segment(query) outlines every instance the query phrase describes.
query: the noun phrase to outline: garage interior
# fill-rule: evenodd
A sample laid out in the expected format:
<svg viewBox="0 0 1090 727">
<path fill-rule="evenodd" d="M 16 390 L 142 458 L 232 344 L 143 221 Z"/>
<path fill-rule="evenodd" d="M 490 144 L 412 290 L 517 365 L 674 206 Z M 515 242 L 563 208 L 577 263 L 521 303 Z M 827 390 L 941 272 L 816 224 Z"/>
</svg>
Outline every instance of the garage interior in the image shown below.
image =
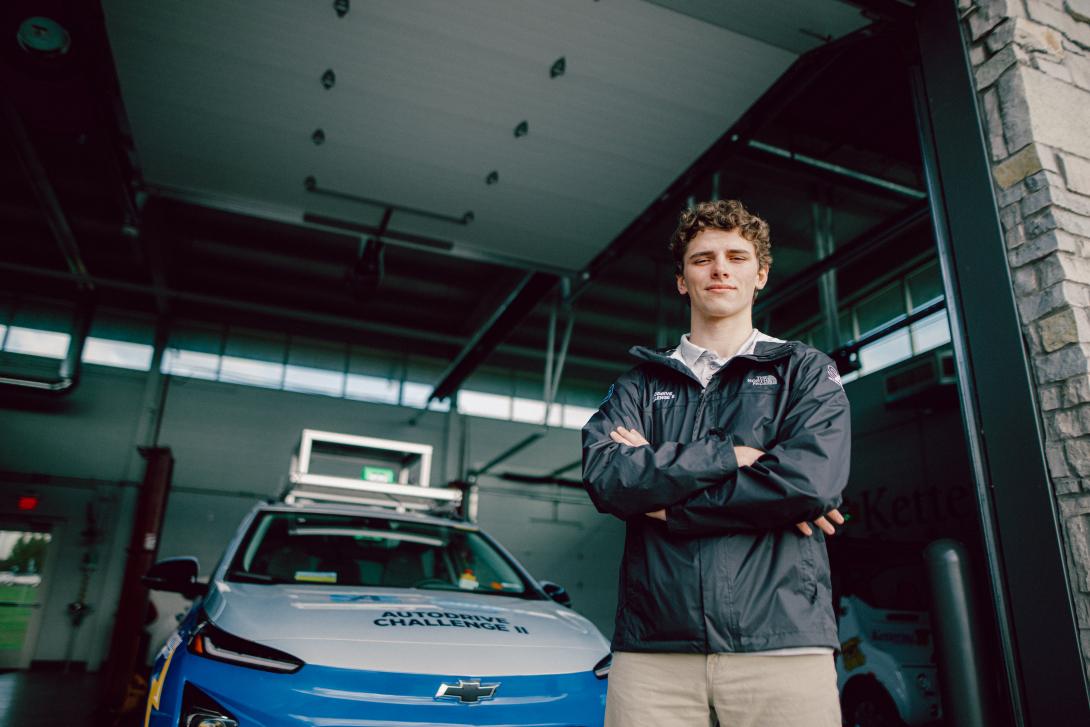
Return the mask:
<svg viewBox="0 0 1090 727">
<path fill-rule="evenodd" d="M 312 428 L 431 444 L 437 452 L 430 485 L 466 482 L 477 488 L 478 522 L 538 576 L 563 583 L 579 611 L 610 635 L 624 525 L 597 513 L 580 487 L 579 429 L 629 361 L 631 345 L 673 346 L 689 324 L 665 246 L 681 209 L 696 200 L 737 197 L 771 222 L 774 260 L 770 282 L 754 307 L 759 330 L 813 344 L 837 360 L 853 405 L 854 453 L 845 509 L 853 519 L 829 545 L 843 595 L 866 593 L 881 608 L 917 613 L 927 608 L 920 551 L 935 538 L 954 537 L 968 546 L 979 608 L 987 691 L 996 704 L 1009 704 L 979 518 L 956 389 L 942 275 L 933 237 L 912 85 L 911 3 L 888 0 L 755 3 L 622 0 L 500 3 L 186 3 L 52 1 L 5 3 L 0 68 L 7 144 L 0 146 L 0 422 L 0 553 L 13 580 L 8 634 L 0 637 L 0 723 L 81 724 L 103 714 L 120 722 L 118 703 L 87 710 L 103 692 L 137 497 L 149 451 L 167 447 L 175 462 L 156 556 L 196 555 L 206 574 L 252 503 L 280 495 L 301 430 Z M 188 604 L 156 594 L 143 649 L 152 655 Z M 51 51 L 23 33 L 27 17 L 49 17 L 66 31 Z M 58 686 L 85 697 L 43 709 L 41 698 Z"/>
</svg>

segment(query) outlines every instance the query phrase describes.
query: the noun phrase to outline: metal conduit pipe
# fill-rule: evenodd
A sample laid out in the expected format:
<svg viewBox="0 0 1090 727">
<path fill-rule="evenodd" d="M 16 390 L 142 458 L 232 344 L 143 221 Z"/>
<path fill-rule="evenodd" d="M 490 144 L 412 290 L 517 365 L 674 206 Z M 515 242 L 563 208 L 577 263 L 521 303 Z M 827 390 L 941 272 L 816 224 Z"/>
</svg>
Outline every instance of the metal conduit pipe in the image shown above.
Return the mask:
<svg viewBox="0 0 1090 727">
<path fill-rule="evenodd" d="M 85 296 L 75 310 L 71 329 L 69 346 L 65 356 L 60 363 L 57 376 L 53 378 L 44 378 L 28 376 L 0 375 L 0 389 L 18 389 L 41 392 L 52 395 L 63 395 L 71 393 L 78 385 L 80 380 L 82 355 L 93 317 L 95 305 L 93 297 Z"/>
</svg>

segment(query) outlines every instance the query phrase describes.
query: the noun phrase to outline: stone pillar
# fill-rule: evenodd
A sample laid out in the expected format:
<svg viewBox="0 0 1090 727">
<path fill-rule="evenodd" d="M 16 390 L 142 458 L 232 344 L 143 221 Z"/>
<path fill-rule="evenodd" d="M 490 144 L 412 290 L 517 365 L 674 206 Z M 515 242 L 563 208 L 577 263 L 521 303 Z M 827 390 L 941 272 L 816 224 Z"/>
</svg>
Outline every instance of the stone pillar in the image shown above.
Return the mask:
<svg viewBox="0 0 1090 727">
<path fill-rule="evenodd" d="M 1046 440 L 1046 454 L 1064 539 L 1068 576 L 1075 599 L 1082 652 L 1090 675 L 1090 0 L 959 0 L 992 164 L 993 181 L 1021 323 L 1032 364 Z"/>
</svg>

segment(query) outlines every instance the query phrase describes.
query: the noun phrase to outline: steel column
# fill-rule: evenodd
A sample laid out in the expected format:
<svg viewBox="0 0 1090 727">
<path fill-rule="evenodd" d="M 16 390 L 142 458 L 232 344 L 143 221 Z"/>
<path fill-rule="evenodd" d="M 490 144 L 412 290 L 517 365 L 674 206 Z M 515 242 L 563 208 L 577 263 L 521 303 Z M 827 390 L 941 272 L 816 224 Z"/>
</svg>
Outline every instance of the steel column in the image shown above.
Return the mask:
<svg viewBox="0 0 1090 727">
<path fill-rule="evenodd" d="M 1044 456 L 1043 436 L 1033 377 L 1027 360 L 994 193 L 974 83 L 955 0 L 924 0 L 918 4 L 916 23 L 921 67 L 914 80 L 914 92 L 934 231 L 942 268 L 971 466 L 974 474 L 996 610 L 1015 722 L 1021 725 L 1090 724 L 1090 703 L 1055 506 L 1055 497 Z"/>
</svg>

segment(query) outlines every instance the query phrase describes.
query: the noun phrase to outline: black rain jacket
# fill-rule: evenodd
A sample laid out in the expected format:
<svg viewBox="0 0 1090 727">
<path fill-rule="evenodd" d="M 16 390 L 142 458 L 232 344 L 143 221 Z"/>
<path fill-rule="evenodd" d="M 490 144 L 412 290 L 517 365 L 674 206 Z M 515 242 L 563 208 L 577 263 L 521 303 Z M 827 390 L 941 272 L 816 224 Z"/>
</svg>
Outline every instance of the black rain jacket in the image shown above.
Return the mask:
<svg viewBox="0 0 1090 727">
<path fill-rule="evenodd" d="M 824 534 L 814 525 L 812 537 L 803 536 L 794 524 L 811 521 L 839 505 L 850 469 L 850 407 L 834 363 L 825 354 L 801 342 L 757 342 L 754 353 L 730 358 L 704 389 L 683 362 L 670 358 L 671 349 L 632 348 L 631 353 L 644 361 L 618 379 L 582 431 L 584 484 L 597 509 L 626 521 L 627 526 L 619 584 L 613 651 L 704 653 L 760 651 L 793 647 L 838 647 Z M 619 425 L 641 432 L 651 446 L 630 447 L 614 443 L 608 434 Z M 745 445 L 766 452 L 753 466 L 739 467 L 732 447 Z M 667 508 L 667 522 L 646 517 L 645 512 Z"/>
</svg>

